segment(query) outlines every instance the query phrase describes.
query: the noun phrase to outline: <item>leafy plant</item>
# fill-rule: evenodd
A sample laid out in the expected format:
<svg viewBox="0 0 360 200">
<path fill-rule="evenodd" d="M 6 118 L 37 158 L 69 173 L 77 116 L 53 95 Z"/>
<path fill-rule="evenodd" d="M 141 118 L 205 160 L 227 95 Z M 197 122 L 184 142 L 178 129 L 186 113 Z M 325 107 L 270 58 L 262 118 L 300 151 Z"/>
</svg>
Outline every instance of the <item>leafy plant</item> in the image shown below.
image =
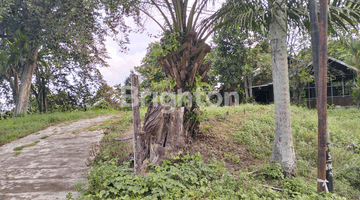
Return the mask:
<svg viewBox="0 0 360 200">
<path fill-rule="evenodd" d="M 95 109 L 110 109 L 111 107 L 109 103 L 110 102 L 105 101 L 107 100 L 103 100 L 101 101 L 94 106 Z"/>
<path fill-rule="evenodd" d="M 353 99 L 354 103 L 358 106 L 359 109 L 360 107 L 360 76 L 358 76 L 356 80 L 357 80 L 354 84 L 354 86 L 352 88 L 352 92 L 351 92 Z"/>
<path fill-rule="evenodd" d="M 272 165 L 268 164 L 263 165 L 260 170 L 261 175 L 265 176 L 266 178 L 275 179 L 284 179 L 284 172 L 281 168 L 281 165 L 278 163 L 276 163 Z"/>
<path fill-rule="evenodd" d="M 293 197 L 296 195 L 299 195 L 304 194 L 309 195 L 315 193 L 315 187 L 309 187 L 309 184 L 299 177 L 295 177 L 291 178 L 286 178 L 281 182 L 281 186 L 285 193 L 286 193 Z"/>
</svg>

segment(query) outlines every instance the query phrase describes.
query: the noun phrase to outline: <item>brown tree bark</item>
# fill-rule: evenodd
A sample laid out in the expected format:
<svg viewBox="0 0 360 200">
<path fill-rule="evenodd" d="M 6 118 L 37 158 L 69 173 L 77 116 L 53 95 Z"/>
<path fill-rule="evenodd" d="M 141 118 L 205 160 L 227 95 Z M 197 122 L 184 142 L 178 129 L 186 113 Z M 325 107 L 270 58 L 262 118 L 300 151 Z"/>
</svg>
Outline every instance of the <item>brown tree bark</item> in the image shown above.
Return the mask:
<svg viewBox="0 0 360 200">
<path fill-rule="evenodd" d="M 185 110 L 184 107 L 177 108 L 171 109 L 167 106 L 165 106 L 151 102 L 148 107 L 148 110 L 145 117 L 144 125 L 142 131 L 142 155 L 141 153 L 142 165 L 141 172 L 143 173 L 145 171 L 144 167 L 147 162 L 152 163 L 156 165 L 160 165 L 162 161 L 168 156 L 174 156 L 178 155 L 178 152 L 184 149 L 190 138 L 184 126 L 184 114 Z"/>
<path fill-rule="evenodd" d="M 29 58 L 24 67 L 20 80 L 21 81 L 19 89 L 19 95 L 17 99 L 16 104 L 14 115 L 14 117 L 18 117 L 21 115 L 27 114 L 26 113 L 29 99 L 31 86 L 32 76 L 36 68 L 36 61 L 38 52 L 37 48 L 34 52 L 32 61 Z"/>
</svg>

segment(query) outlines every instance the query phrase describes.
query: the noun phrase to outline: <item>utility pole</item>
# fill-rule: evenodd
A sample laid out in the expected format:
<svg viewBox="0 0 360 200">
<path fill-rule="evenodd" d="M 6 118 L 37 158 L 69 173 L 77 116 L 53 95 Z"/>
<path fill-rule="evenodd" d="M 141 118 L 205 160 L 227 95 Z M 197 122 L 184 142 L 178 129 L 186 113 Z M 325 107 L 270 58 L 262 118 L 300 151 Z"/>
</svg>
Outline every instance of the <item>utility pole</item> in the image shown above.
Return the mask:
<svg viewBox="0 0 360 200">
<path fill-rule="evenodd" d="M 318 174 L 317 181 L 318 183 L 317 188 L 318 192 L 324 191 L 325 192 L 333 191 L 333 183 L 330 150 L 329 146 L 330 144 L 330 140 L 327 125 L 327 33 L 328 11 L 328 5 L 327 0 L 319 0 L 320 2 L 319 17 L 318 15 L 317 2 L 314 0 L 309 0 L 309 5 L 311 25 L 311 38 L 313 54 L 313 62 L 315 78 L 318 116 Z"/>
</svg>

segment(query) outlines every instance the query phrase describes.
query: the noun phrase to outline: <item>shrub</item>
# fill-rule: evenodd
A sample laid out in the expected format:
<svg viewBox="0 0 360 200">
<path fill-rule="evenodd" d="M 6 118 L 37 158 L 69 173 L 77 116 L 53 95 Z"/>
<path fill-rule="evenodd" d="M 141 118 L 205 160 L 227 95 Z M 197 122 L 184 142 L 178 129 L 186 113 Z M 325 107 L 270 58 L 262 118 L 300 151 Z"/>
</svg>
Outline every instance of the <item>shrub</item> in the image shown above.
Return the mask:
<svg viewBox="0 0 360 200">
<path fill-rule="evenodd" d="M 111 107 L 109 103 L 105 100 L 103 100 L 101 101 L 94 106 L 96 110 L 97 109 L 110 109 Z"/>
<path fill-rule="evenodd" d="M 280 179 L 278 178 L 284 179 L 284 173 L 282 169 L 281 170 L 281 165 L 278 163 L 276 163 L 272 165 L 268 164 L 263 165 L 260 170 L 261 175 L 265 176 L 266 178 L 275 179 Z"/>
</svg>

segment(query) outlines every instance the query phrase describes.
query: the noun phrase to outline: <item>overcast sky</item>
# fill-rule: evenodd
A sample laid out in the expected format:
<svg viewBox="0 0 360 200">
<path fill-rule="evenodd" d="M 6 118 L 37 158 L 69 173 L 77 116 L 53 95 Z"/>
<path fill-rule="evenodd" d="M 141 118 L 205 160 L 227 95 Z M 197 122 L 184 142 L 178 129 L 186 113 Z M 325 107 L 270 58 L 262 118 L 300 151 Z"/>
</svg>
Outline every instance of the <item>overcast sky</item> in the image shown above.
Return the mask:
<svg viewBox="0 0 360 200">
<path fill-rule="evenodd" d="M 126 53 L 122 53 L 119 51 L 120 49 L 116 41 L 111 38 L 107 38 L 106 46 L 110 59 L 106 60 L 111 67 L 101 68 L 99 69 L 104 78 L 110 86 L 113 86 L 120 83 L 123 85 L 125 80 L 130 74 L 130 70 L 134 70 L 134 66 L 139 66 L 146 53 L 146 49 L 151 42 L 159 41 L 159 39 L 152 37 L 148 36 L 148 32 L 149 33 L 154 35 L 160 33 L 160 29 L 157 24 L 149 20 L 146 25 L 146 30 L 141 34 L 131 33 L 129 38 L 130 40 L 130 44 L 126 46 L 131 50 Z"/>
</svg>

